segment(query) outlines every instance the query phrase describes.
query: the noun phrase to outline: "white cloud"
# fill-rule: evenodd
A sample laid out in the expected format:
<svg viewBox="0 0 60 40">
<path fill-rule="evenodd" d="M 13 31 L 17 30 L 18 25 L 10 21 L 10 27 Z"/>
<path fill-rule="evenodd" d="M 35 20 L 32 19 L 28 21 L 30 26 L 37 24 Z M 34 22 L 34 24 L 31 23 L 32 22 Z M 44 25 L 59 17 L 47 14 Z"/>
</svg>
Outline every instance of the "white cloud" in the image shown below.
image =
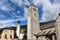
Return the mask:
<svg viewBox="0 0 60 40">
<path fill-rule="evenodd" d="M 30 2 L 28 0 L 24 0 L 24 3 L 22 4 L 29 5 L 30 5 Z"/>
<path fill-rule="evenodd" d="M 11 0 L 11 2 L 17 4 L 17 6 L 23 7 L 22 6 L 22 5 L 28 5 L 29 7 L 30 3 L 28 0 L 21 1 L 23 0 Z M 20 14 L 19 18 L 21 21 L 25 21 L 26 19 L 27 14 L 26 16 L 27 12 L 27 8 L 24 6 L 24 13 L 22 14 L 24 14 L 23 18 Z M 15 15 L 14 11 L 12 16 L 11 14 L 9 14 L 13 17 L 17 17 L 19 16 Z"/>
<path fill-rule="evenodd" d="M 1 14 L 0 13 L 0 18 L 5 18 L 5 16 Z"/>
<path fill-rule="evenodd" d="M 30 5 L 30 2 L 27 0 L 22 1 L 24 0 L 11 0 L 11 2 L 16 4 L 18 4 L 16 5 L 21 7 L 23 5 Z"/>
<path fill-rule="evenodd" d="M 24 17 L 27 17 L 28 9 L 29 8 L 24 7 Z"/>
<path fill-rule="evenodd" d="M 11 6 L 8 2 L 8 0 L 4 1 L 5 0 L 0 0 L 0 9 L 4 11 L 10 11 L 14 9 L 12 6 L 11 8 Z"/>
<path fill-rule="evenodd" d="M 50 1 L 51 0 L 35 0 L 34 4 L 37 5 L 43 5 L 42 9 L 43 13 L 41 20 L 42 21 L 48 21 L 55 20 L 57 16 L 60 11 L 60 4 L 58 3 L 59 4 L 55 4 L 56 2 L 52 4 Z M 56 0 L 57 1 L 59 0 Z M 54 1 L 55 1 L 55 0 L 54 0 Z"/>
<path fill-rule="evenodd" d="M 0 28 L 2 28 L 8 26 L 16 26 L 16 24 L 12 23 L 19 20 L 16 18 L 17 19 L 8 19 L 10 18 L 4 20 L 0 20 Z M 8 14 L 14 18 L 17 17 L 20 17 L 19 18 L 20 21 L 26 21 L 26 13 L 27 9 L 28 8 L 24 7 L 24 13 L 25 11 L 24 16 L 25 17 L 20 16 L 22 15 L 18 16 L 13 12 L 13 14 L 9 14 L 11 13 Z M 11 10 L 13 10 L 13 8 L 9 5 L 7 5 L 2 2 L 0 4 L 0 9 L 4 11 L 8 11 L 7 12 Z M 23 4 L 22 0 L 10 0 L 19 6 L 22 6 L 22 2 Z M 29 3 L 28 0 L 26 0 L 24 4 L 27 5 L 31 4 Z M 2 15 L 0 16 L 3 18 L 6 16 Z M 20 12 L 21 11 L 17 11 L 18 15 Z"/>
<path fill-rule="evenodd" d="M 17 14 L 13 12 L 13 14 L 9 14 L 11 13 L 8 14 L 12 16 L 12 18 L 16 18 L 11 21 L 18 21 L 18 19 L 21 21 L 26 21 L 27 20 L 26 17 L 26 12 L 25 14 L 26 10 L 27 9 L 24 9 L 25 13 L 24 11 L 24 16 L 19 15 L 15 15 Z M 10 19 L 9 19 L 10 21 L 12 20 Z"/>
<path fill-rule="evenodd" d="M 8 19 L 6 20 L 0 20 L 0 23 L 3 23 L 1 24 L 6 23 L 14 22 L 18 21 L 18 19 Z M 19 19 L 21 21 L 25 21 L 26 19 L 27 18 L 23 17 Z"/>
<path fill-rule="evenodd" d="M 40 6 L 41 2 L 41 0 L 33 0 L 33 2 L 36 6 Z"/>
<path fill-rule="evenodd" d="M 54 4 L 59 4 L 60 2 L 60 0 L 54 0 Z"/>
<path fill-rule="evenodd" d="M 0 28 L 8 27 L 12 26 L 15 26 L 16 28 L 17 24 L 11 23 L 2 23 L 4 24 L 0 24 Z"/>
<path fill-rule="evenodd" d="M 54 0 L 53 4 L 49 1 L 51 0 L 33 0 L 33 2 L 36 6 L 41 7 L 39 6 L 43 5 L 42 9 L 43 13 L 41 20 L 42 21 L 48 21 L 55 20 L 60 10 L 60 0 Z M 28 0 L 24 0 L 24 2 L 21 0 L 10 0 L 19 6 L 22 6 L 23 4 L 27 5 L 31 5 L 30 4 Z M 24 9 L 25 13 L 24 14 L 26 18 L 26 16 L 27 11 L 26 13 L 27 9 L 25 6 Z"/>
<path fill-rule="evenodd" d="M 17 13 L 13 12 L 12 15 L 12 17 L 21 18 L 22 16 L 21 17 L 20 12 L 19 10 Z M 18 14 L 19 14 L 19 15 L 15 15 Z M 18 12 L 19 12 L 20 13 L 18 13 Z M 11 14 L 10 13 L 10 15 L 11 15 Z"/>
<path fill-rule="evenodd" d="M 8 23 L 18 21 L 13 19 L 9 19 L 7 20 L 0 20 L 0 23 L 4 24 L 2 23 Z"/>
<path fill-rule="evenodd" d="M 18 5 L 18 6 L 22 6 L 23 3 L 22 0 L 11 0 L 11 2 L 12 2 Z"/>
<path fill-rule="evenodd" d="M 7 27 L 12 26 L 16 26 L 18 25 L 13 22 L 19 21 L 18 20 L 18 19 L 8 19 L 6 20 L 0 20 L 0 28 L 6 27 L 7 25 Z M 26 19 L 27 18 L 23 17 L 19 19 L 20 21 L 25 21 Z"/>
<path fill-rule="evenodd" d="M 10 11 L 14 9 L 14 8 L 8 6 L 10 5 L 4 5 L 6 6 L 2 6 L 0 9 L 4 11 Z"/>
</svg>

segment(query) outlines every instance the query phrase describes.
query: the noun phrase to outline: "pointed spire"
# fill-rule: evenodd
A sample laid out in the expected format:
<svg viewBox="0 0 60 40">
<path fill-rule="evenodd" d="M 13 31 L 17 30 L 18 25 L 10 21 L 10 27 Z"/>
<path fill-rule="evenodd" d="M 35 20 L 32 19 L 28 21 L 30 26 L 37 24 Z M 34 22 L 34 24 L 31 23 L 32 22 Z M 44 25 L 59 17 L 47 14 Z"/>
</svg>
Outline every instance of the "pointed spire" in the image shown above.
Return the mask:
<svg viewBox="0 0 60 40">
<path fill-rule="evenodd" d="M 35 5 L 33 4 L 35 3 L 31 3 L 30 7 L 31 6 L 38 7 Z"/>
<path fill-rule="evenodd" d="M 20 23 L 20 20 L 18 20 L 18 23 Z"/>
</svg>

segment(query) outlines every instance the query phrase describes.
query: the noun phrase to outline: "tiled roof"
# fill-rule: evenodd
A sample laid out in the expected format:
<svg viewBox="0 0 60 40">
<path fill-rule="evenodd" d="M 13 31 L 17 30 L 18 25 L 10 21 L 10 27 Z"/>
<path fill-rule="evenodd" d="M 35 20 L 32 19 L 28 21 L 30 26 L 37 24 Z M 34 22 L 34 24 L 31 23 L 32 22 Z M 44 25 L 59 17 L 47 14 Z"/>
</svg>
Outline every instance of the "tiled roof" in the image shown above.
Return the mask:
<svg viewBox="0 0 60 40">
<path fill-rule="evenodd" d="M 54 25 L 55 21 L 55 20 L 47 22 L 42 22 L 40 23 L 40 27 L 41 29 L 45 29 L 55 27 L 55 23 Z"/>
</svg>

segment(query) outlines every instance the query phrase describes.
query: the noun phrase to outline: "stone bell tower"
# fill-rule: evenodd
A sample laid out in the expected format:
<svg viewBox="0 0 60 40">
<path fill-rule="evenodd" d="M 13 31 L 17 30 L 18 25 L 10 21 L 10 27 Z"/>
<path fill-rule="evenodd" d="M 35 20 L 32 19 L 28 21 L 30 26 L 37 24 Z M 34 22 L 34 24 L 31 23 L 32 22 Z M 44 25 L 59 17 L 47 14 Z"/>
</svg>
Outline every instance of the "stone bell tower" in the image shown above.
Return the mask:
<svg viewBox="0 0 60 40">
<path fill-rule="evenodd" d="M 31 5 L 28 9 L 27 17 L 28 19 L 27 32 L 27 39 L 30 40 L 36 40 L 36 36 L 35 38 L 34 34 L 38 34 L 40 30 L 39 22 L 38 17 L 38 8 L 33 4 L 31 4 Z"/>
</svg>

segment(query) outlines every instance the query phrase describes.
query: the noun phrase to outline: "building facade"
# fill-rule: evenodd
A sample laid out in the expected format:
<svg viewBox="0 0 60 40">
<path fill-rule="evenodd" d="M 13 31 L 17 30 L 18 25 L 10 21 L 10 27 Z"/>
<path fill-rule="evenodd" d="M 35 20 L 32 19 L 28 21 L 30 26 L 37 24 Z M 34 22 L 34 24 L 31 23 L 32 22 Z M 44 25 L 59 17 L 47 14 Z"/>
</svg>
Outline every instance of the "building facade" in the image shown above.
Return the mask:
<svg viewBox="0 0 60 40">
<path fill-rule="evenodd" d="M 14 30 L 13 30 L 9 28 L 3 28 L 5 29 L 1 29 L 0 32 L 0 40 L 13 40 L 14 38 Z M 2 31 L 1 32 L 1 30 L 2 30 Z"/>
</svg>

